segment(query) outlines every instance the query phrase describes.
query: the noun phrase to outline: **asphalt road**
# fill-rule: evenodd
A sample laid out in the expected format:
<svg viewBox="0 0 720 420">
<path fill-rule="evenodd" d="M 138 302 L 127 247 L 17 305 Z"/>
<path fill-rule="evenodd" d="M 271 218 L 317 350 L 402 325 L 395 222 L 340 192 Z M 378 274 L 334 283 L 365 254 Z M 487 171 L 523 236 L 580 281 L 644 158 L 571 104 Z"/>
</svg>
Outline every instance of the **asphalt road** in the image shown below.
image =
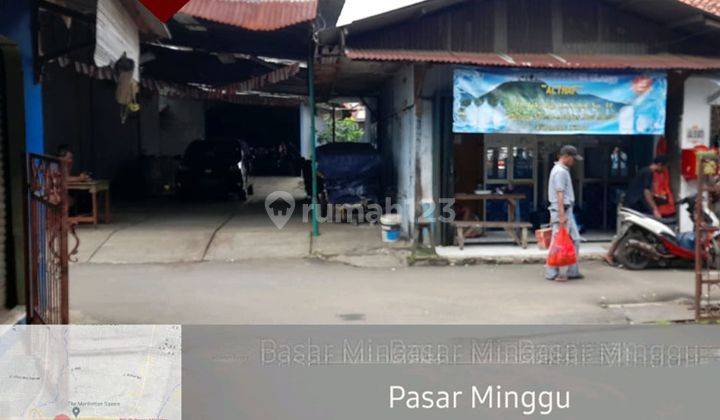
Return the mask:
<svg viewBox="0 0 720 420">
<path fill-rule="evenodd" d="M 608 267 L 596 261 L 582 266 L 586 279 L 567 283 L 548 282 L 542 278 L 542 267 L 538 265 L 491 265 L 440 267 L 411 267 L 394 269 L 360 268 L 308 259 L 271 259 L 232 263 L 212 262 L 169 264 L 76 264 L 71 267 L 70 302 L 72 323 L 292 324 L 341 324 L 345 323 L 400 324 L 620 324 L 629 322 L 622 314 L 605 308 L 606 304 L 665 301 L 693 296 L 693 272 L 680 270 L 654 270 L 634 272 Z"/>
</svg>

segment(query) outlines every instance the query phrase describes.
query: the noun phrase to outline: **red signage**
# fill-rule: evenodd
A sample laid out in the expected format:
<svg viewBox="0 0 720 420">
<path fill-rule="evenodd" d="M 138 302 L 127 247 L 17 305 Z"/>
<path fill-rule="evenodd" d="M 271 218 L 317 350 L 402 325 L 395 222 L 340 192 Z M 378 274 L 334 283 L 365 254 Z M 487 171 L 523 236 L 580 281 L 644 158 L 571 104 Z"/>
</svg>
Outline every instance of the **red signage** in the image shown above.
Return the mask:
<svg viewBox="0 0 720 420">
<path fill-rule="evenodd" d="M 171 18 L 186 4 L 191 0 L 140 0 L 140 2 L 162 22 L 167 22 Z"/>
</svg>

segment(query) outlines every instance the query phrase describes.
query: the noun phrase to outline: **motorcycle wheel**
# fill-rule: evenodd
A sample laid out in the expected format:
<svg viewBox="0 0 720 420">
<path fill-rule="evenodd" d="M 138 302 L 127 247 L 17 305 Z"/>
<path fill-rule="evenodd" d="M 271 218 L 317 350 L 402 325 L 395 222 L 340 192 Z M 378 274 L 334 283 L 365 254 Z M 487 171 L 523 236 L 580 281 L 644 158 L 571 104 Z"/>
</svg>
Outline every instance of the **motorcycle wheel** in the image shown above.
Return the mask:
<svg viewBox="0 0 720 420">
<path fill-rule="evenodd" d="M 635 230 L 631 230 L 622 239 L 619 245 L 617 255 L 618 260 L 625 268 L 632 270 L 642 270 L 647 268 L 651 261 L 651 259 L 637 250 L 632 248 L 628 247 L 628 241 L 633 239 L 644 242 L 648 240 L 643 233 Z"/>
</svg>

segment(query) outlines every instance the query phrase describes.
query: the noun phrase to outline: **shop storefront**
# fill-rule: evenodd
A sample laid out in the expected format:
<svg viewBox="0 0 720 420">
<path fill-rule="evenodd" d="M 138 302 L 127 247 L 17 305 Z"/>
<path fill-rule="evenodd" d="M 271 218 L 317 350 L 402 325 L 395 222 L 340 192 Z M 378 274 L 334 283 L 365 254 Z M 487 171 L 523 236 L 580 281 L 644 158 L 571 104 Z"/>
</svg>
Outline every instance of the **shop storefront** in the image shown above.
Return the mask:
<svg viewBox="0 0 720 420">
<path fill-rule="evenodd" d="M 720 73 L 710 73 L 693 75 L 687 78 L 684 83 L 683 113 L 680 134 L 679 151 L 681 158 L 678 172 L 680 172 L 678 190 L 679 196 L 684 197 L 694 195 L 697 189 L 696 181 L 693 173 L 694 165 L 689 153 L 698 148 L 720 148 Z M 685 211 L 680 211 L 680 230 L 690 230 L 693 225 Z"/>
<path fill-rule="evenodd" d="M 453 153 L 454 193 L 479 195 L 501 193 L 519 194 L 523 197 L 516 208 L 514 218 L 538 226 L 547 221 L 547 178 L 561 146 L 567 144 L 575 145 L 586 159 L 573 168 L 576 197 L 577 213 L 585 231 L 590 235 L 607 237 L 614 229 L 616 208 L 628 184 L 637 171 L 652 160 L 657 140 L 666 133 L 667 79 L 664 72 L 624 71 L 590 72 L 586 71 L 480 68 L 459 68 L 454 71 L 453 96 Z M 500 221 L 508 219 L 508 204 L 502 200 L 478 200 L 465 209 L 481 220 Z"/>
<path fill-rule="evenodd" d="M 620 3 L 597 0 L 562 2 L 547 0 L 517 0 L 511 7 L 506 0 L 438 1 L 429 10 L 425 2 L 348 24 L 324 52 L 319 69 L 318 89 L 340 96 L 378 97 L 378 144 L 388 168 L 383 181 L 403 211 L 403 236 L 416 239 L 420 230 L 415 217 L 431 200 L 439 210 L 445 200 L 463 198 L 461 217 L 505 221 L 513 214 L 523 226 L 545 222 L 547 177 L 562 144 L 574 144 L 587 159 L 573 169 L 578 217 L 588 237 L 597 235 L 607 240 L 614 232 L 617 203 L 636 173 L 658 154 L 668 154 L 671 172 L 664 177 L 677 198 L 692 190 L 692 183 L 680 180 L 681 150 L 694 145 L 700 132 L 703 144 L 710 144 L 708 97 L 718 90 L 708 80 L 685 82 L 720 70 L 718 51 L 720 16 L 712 9 L 682 1 L 666 1 L 661 9 L 647 2 Z M 438 220 L 433 225 L 433 244 L 451 245 L 457 225 Z M 508 198 L 486 199 L 477 196 L 495 194 L 498 190 L 520 196 L 519 205 L 510 204 Z M 697 92 L 697 99 L 689 102 L 688 89 Z M 688 111 L 690 107 L 701 107 L 702 113 Z M 518 227 L 492 223 L 510 229 Z"/>
</svg>

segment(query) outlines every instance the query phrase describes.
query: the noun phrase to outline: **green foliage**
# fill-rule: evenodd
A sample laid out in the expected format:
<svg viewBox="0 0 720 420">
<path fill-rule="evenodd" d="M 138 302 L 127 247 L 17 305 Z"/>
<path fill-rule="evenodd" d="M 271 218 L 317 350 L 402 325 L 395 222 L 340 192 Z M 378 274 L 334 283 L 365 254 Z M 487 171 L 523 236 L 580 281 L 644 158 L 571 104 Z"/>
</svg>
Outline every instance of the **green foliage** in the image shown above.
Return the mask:
<svg viewBox="0 0 720 420">
<path fill-rule="evenodd" d="M 364 130 L 351 118 L 346 118 L 341 120 L 336 120 L 336 142 L 357 142 L 364 136 Z M 333 141 L 332 126 L 332 119 L 329 117 L 325 117 L 324 120 L 325 124 L 325 128 L 319 135 L 319 139 L 321 143 L 330 143 Z"/>
</svg>

